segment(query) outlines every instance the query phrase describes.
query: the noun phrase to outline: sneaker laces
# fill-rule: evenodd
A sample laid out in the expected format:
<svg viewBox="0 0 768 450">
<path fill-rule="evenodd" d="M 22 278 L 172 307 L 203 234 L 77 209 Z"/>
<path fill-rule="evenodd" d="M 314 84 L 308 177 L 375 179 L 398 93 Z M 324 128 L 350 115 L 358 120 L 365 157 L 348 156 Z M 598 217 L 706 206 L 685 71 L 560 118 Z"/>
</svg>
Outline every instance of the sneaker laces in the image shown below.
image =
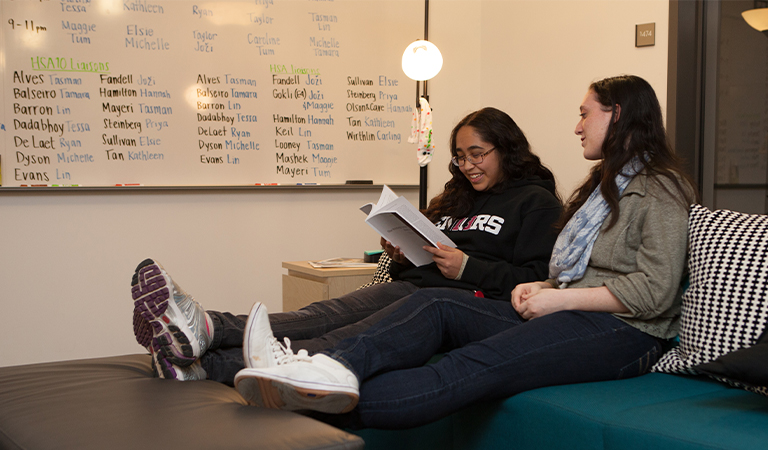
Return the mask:
<svg viewBox="0 0 768 450">
<path fill-rule="evenodd" d="M 280 343 L 276 338 L 272 337 L 270 343 L 272 347 L 273 354 L 275 355 L 276 363 L 278 365 L 288 364 L 297 361 L 312 361 L 308 354 L 307 350 L 301 348 L 296 355 L 291 348 L 290 339 L 286 337 L 284 339 L 284 344 Z"/>
</svg>

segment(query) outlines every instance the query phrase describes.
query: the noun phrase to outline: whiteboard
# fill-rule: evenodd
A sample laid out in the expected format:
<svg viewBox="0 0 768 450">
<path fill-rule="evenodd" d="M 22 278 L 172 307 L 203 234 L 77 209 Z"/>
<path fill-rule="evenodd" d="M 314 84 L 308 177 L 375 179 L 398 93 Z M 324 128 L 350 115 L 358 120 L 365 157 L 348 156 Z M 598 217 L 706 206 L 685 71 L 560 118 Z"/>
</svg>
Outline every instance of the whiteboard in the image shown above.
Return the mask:
<svg viewBox="0 0 768 450">
<path fill-rule="evenodd" d="M 370 180 L 377 184 L 418 184 L 418 170 L 415 144 L 409 144 L 416 83 L 403 74 L 400 63 L 404 48 L 423 33 L 423 1 L 417 0 L 288 0 L 212 1 L 172 0 L 1 0 L 2 100 L 2 186 L 96 186 L 135 185 L 152 186 L 218 186 L 268 184 L 343 184 L 348 180 Z"/>
</svg>

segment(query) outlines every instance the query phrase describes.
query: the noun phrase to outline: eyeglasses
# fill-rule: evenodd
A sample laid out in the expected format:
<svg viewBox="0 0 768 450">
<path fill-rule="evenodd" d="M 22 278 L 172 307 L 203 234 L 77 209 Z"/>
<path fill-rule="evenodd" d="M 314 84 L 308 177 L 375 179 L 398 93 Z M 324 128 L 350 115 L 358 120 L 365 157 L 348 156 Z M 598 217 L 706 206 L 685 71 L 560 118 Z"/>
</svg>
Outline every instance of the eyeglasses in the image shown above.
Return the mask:
<svg viewBox="0 0 768 450">
<path fill-rule="evenodd" d="M 494 147 L 484 153 L 472 156 L 473 155 L 469 155 L 458 157 L 452 157 L 451 161 L 455 166 L 460 167 L 464 165 L 467 160 L 473 165 L 477 165 L 483 163 L 484 157 L 491 153 L 496 148 Z"/>
</svg>

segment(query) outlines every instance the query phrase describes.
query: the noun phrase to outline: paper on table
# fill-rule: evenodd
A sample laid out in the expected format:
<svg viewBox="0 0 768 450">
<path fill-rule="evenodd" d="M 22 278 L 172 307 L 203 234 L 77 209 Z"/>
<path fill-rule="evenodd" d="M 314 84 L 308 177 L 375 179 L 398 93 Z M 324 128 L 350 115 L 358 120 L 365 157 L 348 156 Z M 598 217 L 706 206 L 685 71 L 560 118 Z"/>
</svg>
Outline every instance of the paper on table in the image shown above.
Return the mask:
<svg viewBox="0 0 768 450">
<path fill-rule="evenodd" d="M 339 268 L 362 267 L 376 267 L 377 263 L 365 263 L 362 258 L 344 258 L 340 257 L 338 258 L 334 258 L 318 261 L 309 261 L 309 263 L 312 267 L 319 268 Z"/>
</svg>

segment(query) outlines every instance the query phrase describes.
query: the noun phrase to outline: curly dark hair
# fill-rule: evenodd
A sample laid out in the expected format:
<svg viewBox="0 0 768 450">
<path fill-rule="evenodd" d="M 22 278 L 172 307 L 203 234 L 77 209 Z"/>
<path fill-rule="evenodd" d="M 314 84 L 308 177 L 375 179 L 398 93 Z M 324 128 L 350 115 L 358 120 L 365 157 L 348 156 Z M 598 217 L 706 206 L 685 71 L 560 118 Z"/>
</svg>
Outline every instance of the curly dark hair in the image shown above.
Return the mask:
<svg viewBox="0 0 768 450">
<path fill-rule="evenodd" d="M 603 196 L 611 209 L 611 217 L 608 228 L 612 227 L 618 219 L 619 211 L 619 196 L 616 177 L 625 165 L 635 157 L 644 165 L 645 173 L 650 176 L 663 176 L 671 180 L 680 195 L 675 195 L 685 207 L 698 201 L 698 194 L 695 189 L 687 189 L 680 180 L 685 180 L 691 187 L 695 186 L 694 180 L 683 170 L 682 160 L 674 153 L 668 140 L 664 126 L 661 108 L 655 92 L 647 81 L 637 76 L 628 75 L 607 78 L 593 83 L 589 86 L 589 91 L 593 92 L 605 111 L 611 111 L 612 115 L 602 148 L 602 159 L 591 170 L 586 180 L 571 196 L 568 201 L 559 225 L 561 229 L 585 202 L 599 184 Z"/>
<path fill-rule="evenodd" d="M 509 115 L 495 108 L 486 107 L 468 115 L 457 124 L 452 131 L 450 139 L 451 156 L 457 156 L 456 137 L 459 130 L 463 127 L 471 127 L 484 141 L 493 145 L 501 158 L 502 179 L 491 188 L 490 192 L 503 190 L 508 183 L 535 176 L 545 180 L 555 181 L 553 173 L 541 163 L 540 158 L 531 151 L 530 145 L 523 132 Z M 435 221 L 444 216 L 455 218 L 463 217 L 470 212 L 479 193 L 475 190 L 470 182 L 457 166 L 448 163 L 452 178 L 445 184 L 443 192 L 431 200 L 425 214 L 430 220 Z"/>
</svg>

